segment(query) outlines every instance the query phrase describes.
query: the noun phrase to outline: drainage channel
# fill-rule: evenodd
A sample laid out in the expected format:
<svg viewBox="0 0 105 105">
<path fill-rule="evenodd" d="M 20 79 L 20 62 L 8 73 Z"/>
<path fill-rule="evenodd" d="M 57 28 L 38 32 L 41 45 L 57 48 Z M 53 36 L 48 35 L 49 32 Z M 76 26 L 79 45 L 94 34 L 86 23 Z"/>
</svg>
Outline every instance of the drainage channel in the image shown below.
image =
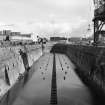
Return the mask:
<svg viewBox="0 0 105 105">
<path fill-rule="evenodd" d="M 51 88 L 51 95 L 50 104 L 53 105 L 57 105 L 57 88 L 56 75 L 56 65 L 55 54 L 54 52 L 53 61 L 53 68 L 52 75 Z"/>
</svg>

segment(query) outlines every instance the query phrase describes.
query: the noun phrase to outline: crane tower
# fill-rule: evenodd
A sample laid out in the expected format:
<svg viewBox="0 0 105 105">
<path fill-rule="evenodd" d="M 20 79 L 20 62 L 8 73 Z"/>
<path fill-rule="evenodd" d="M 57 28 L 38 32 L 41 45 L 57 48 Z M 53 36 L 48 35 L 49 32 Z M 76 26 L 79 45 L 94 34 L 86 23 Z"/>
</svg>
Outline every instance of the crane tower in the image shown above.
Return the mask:
<svg viewBox="0 0 105 105">
<path fill-rule="evenodd" d="M 105 34 L 105 30 L 104 32 L 103 28 L 105 24 L 105 0 L 93 0 L 94 2 L 94 8 L 95 6 L 94 13 L 94 20 L 93 18 L 94 26 L 94 43 L 97 44 L 98 44 L 99 40 L 99 36 L 101 35 L 104 36 Z"/>
</svg>

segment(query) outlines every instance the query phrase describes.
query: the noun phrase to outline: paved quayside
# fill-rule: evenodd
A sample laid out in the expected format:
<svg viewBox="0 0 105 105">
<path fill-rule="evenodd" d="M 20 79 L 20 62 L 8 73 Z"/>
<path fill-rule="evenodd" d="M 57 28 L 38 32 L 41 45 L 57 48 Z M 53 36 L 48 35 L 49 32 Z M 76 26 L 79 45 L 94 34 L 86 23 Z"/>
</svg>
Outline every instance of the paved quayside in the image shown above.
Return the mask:
<svg viewBox="0 0 105 105">
<path fill-rule="evenodd" d="M 21 91 L 16 99 L 13 103 L 13 105 L 92 105 L 92 99 L 91 94 L 86 86 L 84 85 L 76 74 L 74 70 L 75 67 L 71 62 L 65 55 L 61 54 L 52 54 L 47 52 L 36 62 L 33 65 L 31 69 L 32 70 L 34 70 L 34 72 L 32 76 L 27 82 Z"/>
</svg>

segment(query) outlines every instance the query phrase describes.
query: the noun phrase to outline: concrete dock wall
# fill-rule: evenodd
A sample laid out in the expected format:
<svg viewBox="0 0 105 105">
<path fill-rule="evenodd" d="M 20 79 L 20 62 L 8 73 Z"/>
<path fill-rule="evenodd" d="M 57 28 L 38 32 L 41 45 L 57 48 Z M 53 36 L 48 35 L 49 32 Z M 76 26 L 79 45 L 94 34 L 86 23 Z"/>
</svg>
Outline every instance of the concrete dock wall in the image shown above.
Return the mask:
<svg viewBox="0 0 105 105">
<path fill-rule="evenodd" d="M 5 93 L 10 90 L 15 84 L 17 84 L 18 81 L 21 76 L 24 75 L 25 71 L 26 73 L 28 69 L 32 66 L 33 62 L 35 62 L 42 54 L 41 46 L 37 45 L 38 46 L 34 45 L 29 45 L 25 46 L 10 47 L 4 48 L 4 47 L 0 49 L 0 98 L 3 98 L 1 97 L 5 95 L 3 94 L 7 94 Z"/>
<path fill-rule="evenodd" d="M 81 68 L 82 71 L 84 71 L 88 72 L 93 73 L 97 71 L 103 72 L 104 74 L 105 62 L 105 48 L 101 47 L 86 46 L 74 45 L 58 44 L 56 44 L 52 49 L 51 53 L 52 52 L 63 53 L 67 55 L 77 66 Z"/>
<path fill-rule="evenodd" d="M 76 66 L 76 71 L 82 80 L 90 87 L 99 95 L 105 97 L 105 81 L 104 83 L 105 79 L 105 48 L 103 47 L 86 46 L 81 45 L 77 45 L 63 44 L 57 44 L 52 48 L 51 52 L 62 53 L 66 54 L 70 59 Z"/>
</svg>

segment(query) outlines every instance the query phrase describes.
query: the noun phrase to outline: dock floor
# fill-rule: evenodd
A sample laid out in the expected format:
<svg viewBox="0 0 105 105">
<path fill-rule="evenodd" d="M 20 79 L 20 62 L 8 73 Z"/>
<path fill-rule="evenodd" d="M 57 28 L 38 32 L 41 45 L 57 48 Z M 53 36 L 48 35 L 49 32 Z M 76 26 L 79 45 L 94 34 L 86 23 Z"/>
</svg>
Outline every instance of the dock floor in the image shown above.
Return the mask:
<svg viewBox="0 0 105 105">
<path fill-rule="evenodd" d="M 83 84 L 75 72 L 75 67 L 73 64 L 66 55 L 60 54 L 45 53 L 38 61 L 34 63 L 31 69 L 33 72 L 32 76 L 21 90 L 18 96 L 14 102 L 13 101 L 13 105 L 92 105 L 91 100 L 91 95 L 88 88 Z"/>
</svg>

